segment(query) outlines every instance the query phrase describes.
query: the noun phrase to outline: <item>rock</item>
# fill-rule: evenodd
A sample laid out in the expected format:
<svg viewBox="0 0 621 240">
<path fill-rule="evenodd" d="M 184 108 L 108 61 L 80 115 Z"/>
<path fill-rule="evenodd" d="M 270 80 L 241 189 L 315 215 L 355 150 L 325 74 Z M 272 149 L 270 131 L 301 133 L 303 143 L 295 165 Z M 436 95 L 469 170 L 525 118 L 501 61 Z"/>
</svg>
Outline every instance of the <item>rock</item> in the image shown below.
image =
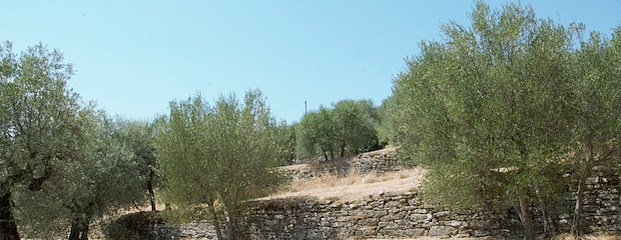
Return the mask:
<svg viewBox="0 0 621 240">
<path fill-rule="evenodd" d="M 468 226 L 471 228 L 480 230 L 497 229 L 500 227 L 498 222 L 485 220 L 473 220 L 468 223 Z"/>
<path fill-rule="evenodd" d="M 425 232 L 425 229 L 419 228 L 415 228 L 411 229 L 406 229 L 405 232 L 406 236 L 409 237 L 416 237 L 423 236 Z"/>
<path fill-rule="evenodd" d="M 412 214 L 408 216 L 407 219 L 418 222 L 428 221 L 432 219 L 432 215 L 430 214 Z"/>
<path fill-rule="evenodd" d="M 448 226 L 432 226 L 429 231 L 429 236 L 431 237 L 435 237 L 450 236 L 455 232 L 455 228 Z"/>
</svg>

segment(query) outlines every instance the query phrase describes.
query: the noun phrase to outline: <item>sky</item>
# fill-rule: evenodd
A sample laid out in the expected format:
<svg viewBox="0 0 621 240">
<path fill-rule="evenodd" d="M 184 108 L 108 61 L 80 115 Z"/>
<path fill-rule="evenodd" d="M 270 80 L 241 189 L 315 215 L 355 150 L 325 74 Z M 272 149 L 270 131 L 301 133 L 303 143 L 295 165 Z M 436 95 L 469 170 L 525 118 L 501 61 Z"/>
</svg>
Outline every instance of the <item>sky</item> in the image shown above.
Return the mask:
<svg viewBox="0 0 621 240">
<path fill-rule="evenodd" d="M 309 112 L 344 99 L 371 99 L 377 106 L 392 93 L 392 80 L 405 69 L 404 59 L 419 54 L 419 42 L 431 40 L 442 41 L 441 25 L 450 21 L 465 25 L 470 23 L 468 16 L 474 5 L 475 1 L 441 0 L 430 1 L 414 0 L 296 0 L 166 1 L 146 0 L 70 1 L 0 0 L 0 41 L 12 41 L 15 50 L 21 51 L 40 42 L 65 54 L 65 61 L 73 64 L 76 72 L 68 84 L 87 101 L 93 101 L 110 114 L 137 120 L 148 120 L 168 112 L 169 101 L 186 99 L 198 92 L 211 103 L 221 95 L 233 93 L 240 97 L 249 89 L 259 89 L 264 93 L 275 117 L 290 123 L 299 121 L 304 114 L 306 101 Z M 609 36 L 614 28 L 621 24 L 621 0 L 592 0 L 588 1 L 562 0 L 529 1 L 524 0 L 515 3 L 532 6 L 539 17 L 548 18 L 560 23 L 580 22 L 586 24 L 588 31 L 599 31 Z M 495 10 L 509 1 L 486 1 Z"/>
</svg>

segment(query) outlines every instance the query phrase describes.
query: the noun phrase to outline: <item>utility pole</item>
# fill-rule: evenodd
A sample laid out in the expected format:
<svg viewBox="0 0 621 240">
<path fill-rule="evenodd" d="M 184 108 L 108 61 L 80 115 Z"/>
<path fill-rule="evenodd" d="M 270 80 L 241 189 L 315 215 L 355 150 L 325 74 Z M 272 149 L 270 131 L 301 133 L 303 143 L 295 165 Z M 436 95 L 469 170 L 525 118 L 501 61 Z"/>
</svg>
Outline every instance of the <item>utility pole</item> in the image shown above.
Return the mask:
<svg viewBox="0 0 621 240">
<path fill-rule="evenodd" d="M 307 101 L 306 100 L 304 101 L 305 107 L 305 116 L 307 113 Z"/>
</svg>

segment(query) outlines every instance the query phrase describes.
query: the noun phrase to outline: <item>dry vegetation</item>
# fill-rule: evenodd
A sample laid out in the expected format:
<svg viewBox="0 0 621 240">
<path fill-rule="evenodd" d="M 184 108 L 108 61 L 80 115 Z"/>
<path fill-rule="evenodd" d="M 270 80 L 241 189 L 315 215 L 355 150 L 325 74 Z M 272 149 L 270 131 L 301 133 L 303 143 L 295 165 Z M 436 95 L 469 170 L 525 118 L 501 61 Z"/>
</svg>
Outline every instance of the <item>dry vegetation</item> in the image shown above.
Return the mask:
<svg viewBox="0 0 621 240">
<path fill-rule="evenodd" d="M 363 175 L 358 175 L 352 174 L 345 177 L 340 177 L 333 175 L 327 175 L 319 178 L 303 179 L 296 179 L 277 193 L 261 199 L 270 199 L 307 196 L 315 197 L 319 199 L 336 199 L 349 201 L 359 199 L 371 195 L 393 192 L 401 192 L 410 191 L 417 188 L 423 179 L 426 170 L 419 168 L 405 170 L 378 175 L 374 173 Z"/>
<path fill-rule="evenodd" d="M 613 235 L 602 235 L 595 234 L 591 235 L 586 235 L 581 237 L 582 240 L 621 240 L 621 236 Z M 574 240 L 574 237 L 570 234 L 563 234 L 553 238 L 553 240 Z"/>
</svg>

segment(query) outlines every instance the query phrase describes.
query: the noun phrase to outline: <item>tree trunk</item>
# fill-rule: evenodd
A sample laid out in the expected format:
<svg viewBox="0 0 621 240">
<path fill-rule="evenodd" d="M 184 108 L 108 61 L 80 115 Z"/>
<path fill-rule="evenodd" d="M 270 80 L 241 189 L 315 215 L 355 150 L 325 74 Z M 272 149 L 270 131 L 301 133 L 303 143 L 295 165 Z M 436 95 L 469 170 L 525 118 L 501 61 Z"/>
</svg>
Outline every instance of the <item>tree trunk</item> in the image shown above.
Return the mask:
<svg viewBox="0 0 621 240">
<path fill-rule="evenodd" d="M 213 203 L 214 202 L 210 202 L 209 205 L 209 210 L 212 216 L 214 222 L 214 226 L 216 233 L 217 239 L 220 240 L 224 240 L 221 229 L 221 225 L 220 220 L 214 208 Z"/>
<path fill-rule="evenodd" d="M 71 226 L 70 233 L 68 240 L 80 240 L 80 234 L 79 225 L 77 220 L 74 220 L 74 221 Z"/>
<path fill-rule="evenodd" d="M 543 199 L 544 198 L 539 197 L 539 200 L 542 213 L 544 228 L 544 233 L 545 237 L 549 237 L 554 235 L 556 230 L 555 227 L 554 222 L 551 217 L 548 210 L 547 205 Z"/>
<path fill-rule="evenodd" d="M 152 172 L 150 178 L 147 182 L 147 185 L 151 207 L 151 211 L 156 211 L 155 193 L 153 186 L 153 176 Z"/>
<path fill-rule="evenodd" d="M 89 227 L 88 224 L 85 224 L 82 228 L 81 239 L 79 240 L 88 240 Z"/>
<path fill-rule="evenodd" d="M 549 237 L 554 235 L 556 231 L 556 227 L 554 221 L 549 213 L 549 211 L 545 200 L 542 196 L 540 192 L 540 188 L 536 186 L 536 192 L 539 203 L 541 208 L 543 220 L 544 228 L 544 233 L 545 237 Z"/>
<path fill-rule="evenodd" d="M 14 217 L 12 213 L 12 207 L 10 201 L 11 193 L 8 191 L 1 196 L 0 197 L 0 239 L 5 240 L 20 240 Z"/>
<path fill-rule="evenodd" d="M 239 222 L 239 216 L 238 218 L 237 214 L 232 214 L 234 215 L 229 214 L 229 219 L 228 223 L 229 237 L 231 240 L 239 240 L 243 239 L 243 235 L 241 232 L 241 230 Z"/>
<path fill-rule="evenodd" d="M 85 221 L 88 223 L 85 223 L 77 219 L 74 221 L 71 226 L 70 233 L 68 240 L 88 240 L 88 236 L 89 230 L 88 221 Z"/>
<path fill-rule="evenodd" d="M 532 214 L 530 209 L 530 205 L 528 200 L 524 198 L 523 198 L 519 200 L 519 205 L 514 207 L 518 213 L 521 222 L 523 227 L 524 233 L 524 239 L 527 240 L 534 240 L 535 235 L 534 232 L 533 224 L 532 219 Z"/>
<path fill-rule="evenodd" d="M 575 238 L 577 239 L 580 234 L 580 229 L 579 231 L 580 223 L 580 218 L 582 213 L 584 194 L 584 180 L 582 176 L 578 181 L 578 188 L 576 194 L 576 202 L 574 210 L 574 216 L 572 224 L 571 233 L 574 237 Z"/>
</svg>

